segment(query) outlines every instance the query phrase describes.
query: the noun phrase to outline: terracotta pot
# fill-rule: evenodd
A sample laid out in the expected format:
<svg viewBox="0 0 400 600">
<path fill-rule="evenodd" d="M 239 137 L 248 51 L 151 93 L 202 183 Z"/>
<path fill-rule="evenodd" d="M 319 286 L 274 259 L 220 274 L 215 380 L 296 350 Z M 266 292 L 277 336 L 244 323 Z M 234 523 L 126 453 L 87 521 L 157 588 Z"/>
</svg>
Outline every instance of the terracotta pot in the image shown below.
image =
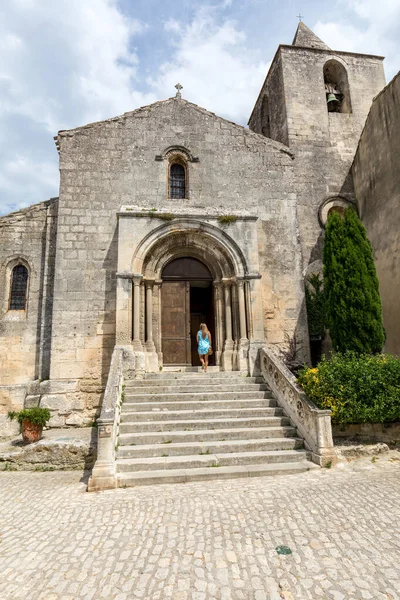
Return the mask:
<svg viewBox="0 0 400 600">
<path fill-rule="evenodd" d="M 41 439 L 43 427 L 40 425 L 32 424 L 30 421 L 24 420 L 21 426 L 22 436 L 24 444 L 29 444 L 37 441 Z"/>
</svg>

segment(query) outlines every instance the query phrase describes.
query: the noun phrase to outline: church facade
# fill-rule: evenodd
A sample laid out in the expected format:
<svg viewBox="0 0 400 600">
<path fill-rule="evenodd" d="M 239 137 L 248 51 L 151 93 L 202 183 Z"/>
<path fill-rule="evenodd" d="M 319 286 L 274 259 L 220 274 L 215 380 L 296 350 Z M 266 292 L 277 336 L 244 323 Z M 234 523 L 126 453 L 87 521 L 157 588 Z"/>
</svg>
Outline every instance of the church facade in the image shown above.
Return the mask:
<svg viewBox="0 0 400 600">
<path fill-rule="evenodd" d="M 258 349 L 265 345 L 283 349 L 295 338 L 301 361 L 310 358 L 303 281 L 310 271 L 320 271 L 323 229 L 329 210 L 340 210 L 356 201 L 350 169 L 372 100 L 385 85 L 382 57 L 332 51 L 301 22 L 292 45 L 279 46 L 246 128 L 232 123 L 182 98 L 179 85 L 176 96 L 105 121 L 58 133 L 55 139 L 60 159 L 60 196 L 0 218 L 0 434 L 10 427 L 6 418 L 7 410 L 38 405 L 52 409 L 51 427 L 75 426 L 90 422 L 100 407 L 114 345 L 133 345 L 136 372 L 157 371 L 167 365 L 198 365 L 195 336 L 200 322 L 207 322 L 213 337 L 214 363 L 223 369 L 255 372 Z"/>
</svg>

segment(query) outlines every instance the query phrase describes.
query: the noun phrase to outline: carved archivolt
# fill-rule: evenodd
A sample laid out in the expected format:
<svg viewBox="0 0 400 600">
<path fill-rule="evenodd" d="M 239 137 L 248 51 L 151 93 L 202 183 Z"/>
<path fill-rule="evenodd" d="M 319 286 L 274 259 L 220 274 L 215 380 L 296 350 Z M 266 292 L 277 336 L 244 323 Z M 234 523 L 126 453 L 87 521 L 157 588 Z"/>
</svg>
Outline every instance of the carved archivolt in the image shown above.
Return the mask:
<svg viewBox="0 0 400 600">
<path fill-rule="evenodd" d="M 223 231 L 216 227 L 194 219 L 186 218 L 158 227 L 145 237 L 139 245 L 133 258 L 132 265 L 132 273 L 142 273 L 145 278 L 152 279 L 160 279 L 163 268 L 174 258 L 191 256 L 202 261 L 208 266 L 215 281 L 227 278 L 244 277 L 247 273 L 246 261 L 236 242 Z"/>
</svg>

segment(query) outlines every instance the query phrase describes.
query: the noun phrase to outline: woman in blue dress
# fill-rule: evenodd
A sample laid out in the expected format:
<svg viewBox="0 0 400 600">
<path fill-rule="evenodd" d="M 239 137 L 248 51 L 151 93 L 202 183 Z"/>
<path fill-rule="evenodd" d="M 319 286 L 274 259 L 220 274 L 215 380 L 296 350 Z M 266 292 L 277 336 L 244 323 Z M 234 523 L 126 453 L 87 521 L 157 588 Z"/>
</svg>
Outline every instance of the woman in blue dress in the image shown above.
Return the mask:
<svg viewBox="0 0 400 600">
<path fill-rule="evenodd" d="M 211 335 L 205 323 L 200 323 L 200 329 L 197 334 L 198 350 L 199 357 L 203 368 L 205 372 L 207 372 L 209 351 L 211 347 Z"/>
</svg>

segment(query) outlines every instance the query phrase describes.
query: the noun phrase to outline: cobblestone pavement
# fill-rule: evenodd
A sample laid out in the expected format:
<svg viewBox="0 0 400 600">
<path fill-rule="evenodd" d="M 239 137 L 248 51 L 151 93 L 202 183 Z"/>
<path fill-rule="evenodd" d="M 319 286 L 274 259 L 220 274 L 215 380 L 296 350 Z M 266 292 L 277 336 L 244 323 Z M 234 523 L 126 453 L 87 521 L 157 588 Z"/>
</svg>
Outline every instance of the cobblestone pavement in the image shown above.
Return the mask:
<svg viewBox="0 0 400 600">
<path fill-rule="evenodd" d="M 366 459 L 345 467 L 291 476 L 145 487 L 88 494 L 78 472 L 0 472 L 0 596 L 1 600 L 149 599 L 198 600 L 267 600 L 320 598 L 327 599 L 400 599 L 400 463 L 391 453 L 391 458 Z M 275 548 L 282 544 L 290 546 L 292 555 L 278 555 Z"/>
</svg>

